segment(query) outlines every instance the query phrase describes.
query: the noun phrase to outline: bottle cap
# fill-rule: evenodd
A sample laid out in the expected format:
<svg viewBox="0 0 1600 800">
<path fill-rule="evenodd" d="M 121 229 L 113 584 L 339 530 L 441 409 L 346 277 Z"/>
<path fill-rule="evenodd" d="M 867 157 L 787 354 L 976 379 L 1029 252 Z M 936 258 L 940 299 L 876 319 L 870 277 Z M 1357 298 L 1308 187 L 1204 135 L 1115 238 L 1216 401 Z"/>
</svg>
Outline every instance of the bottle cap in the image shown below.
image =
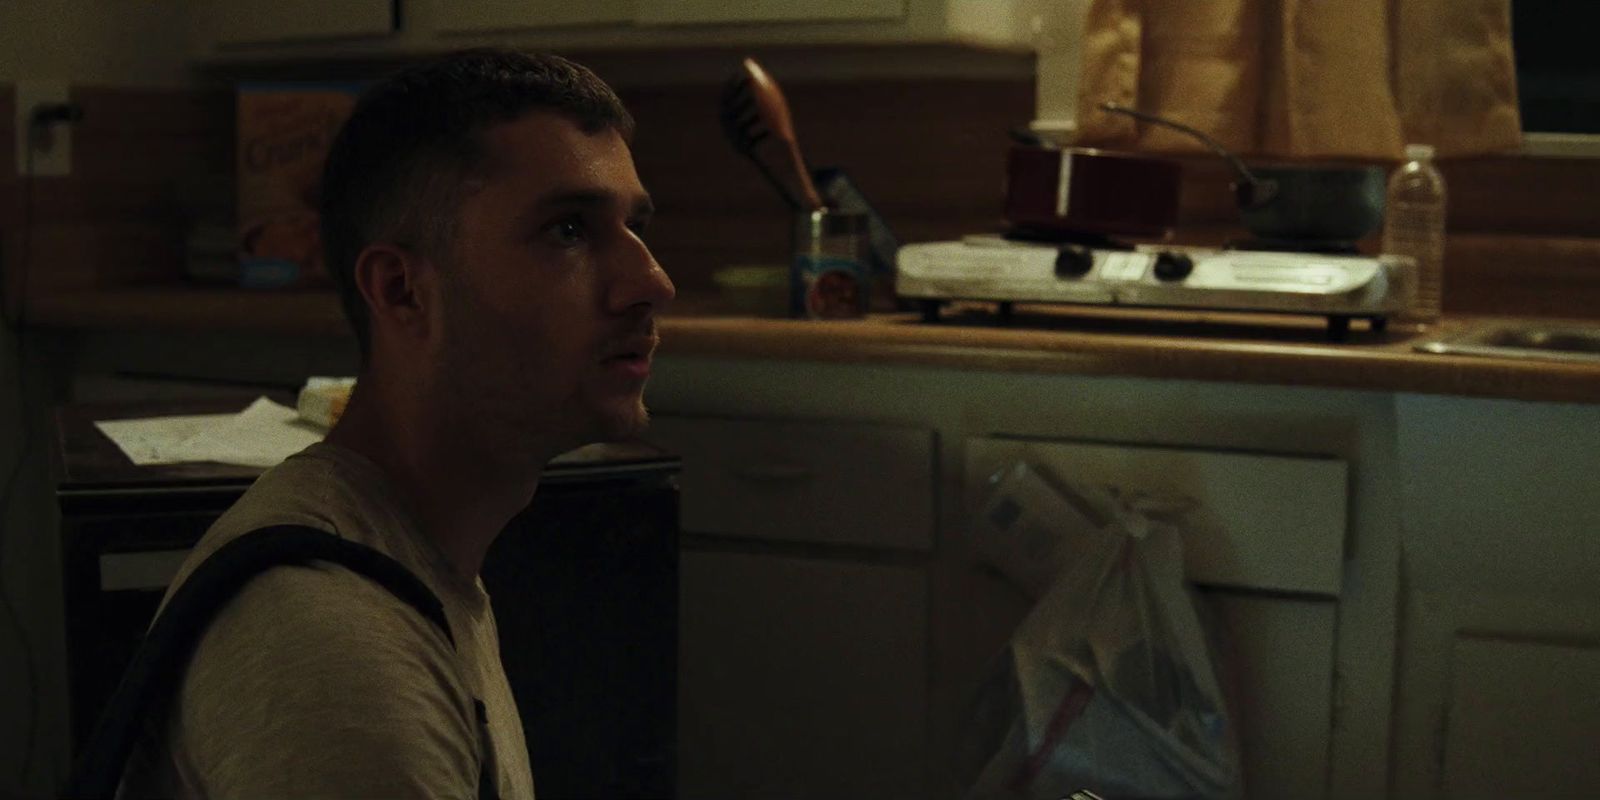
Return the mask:
<svg viewBox="0 0 1600 800">
<path fill-rule="evenodd" d="M 1421 160 L 1432 159 L 1435 153 L 1435 149 L 1432 145 L 1426 144 L 1408 144 L 1405 148 L 1405 155 L 1408 160 Z"/>
</svg>

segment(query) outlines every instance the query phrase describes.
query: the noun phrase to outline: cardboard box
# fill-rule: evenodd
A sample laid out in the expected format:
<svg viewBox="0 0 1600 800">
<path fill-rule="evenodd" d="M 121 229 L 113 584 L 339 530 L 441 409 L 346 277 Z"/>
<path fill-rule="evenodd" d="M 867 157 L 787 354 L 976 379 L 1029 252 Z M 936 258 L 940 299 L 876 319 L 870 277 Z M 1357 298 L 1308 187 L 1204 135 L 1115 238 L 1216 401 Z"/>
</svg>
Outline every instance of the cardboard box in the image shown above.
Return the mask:
<svg viewBox="0 0 1600 800">
<path fill-rule="evenodd" d="M 236 159 L 240 285 L 255 288 L 301 287 L 328 283 L 322 257 L 317 211 L 322 169 L 334 136 L 353 108 L 360 86 L 349 84 L 243 84 L 238 87 Z"/>
</svg>

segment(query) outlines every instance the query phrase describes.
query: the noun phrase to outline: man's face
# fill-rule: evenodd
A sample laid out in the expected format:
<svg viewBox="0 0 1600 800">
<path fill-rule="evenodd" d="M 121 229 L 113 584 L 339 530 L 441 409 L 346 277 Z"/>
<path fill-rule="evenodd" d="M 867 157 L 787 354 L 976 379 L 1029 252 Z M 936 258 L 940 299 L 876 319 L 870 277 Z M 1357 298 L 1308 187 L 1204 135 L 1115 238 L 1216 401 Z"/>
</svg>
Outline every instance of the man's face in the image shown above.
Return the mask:
<svg viewBox="0 0 1600 800">
<path fill-rule="evenodd" d="M 588 442 L 622 437 L 642 430 L 647 420 L 642 395 L 657 339 L 653 315 L 675 295 L 673 285 L 639 236 L 651 213 L 651 203 L 638 178 L 628 145 L 610 128 L 590 135 L 563 114 L 537 111 L 484 133 L 491 165 L 486 178 L 472 188 L 460 211 L 451 260 L 441 268 L 442 324 L 439 378 L 463 429 L 481 436 L 477 444 L 508 460 L 530 457 L 535 445 L 567 449 Z"/>
</svg>

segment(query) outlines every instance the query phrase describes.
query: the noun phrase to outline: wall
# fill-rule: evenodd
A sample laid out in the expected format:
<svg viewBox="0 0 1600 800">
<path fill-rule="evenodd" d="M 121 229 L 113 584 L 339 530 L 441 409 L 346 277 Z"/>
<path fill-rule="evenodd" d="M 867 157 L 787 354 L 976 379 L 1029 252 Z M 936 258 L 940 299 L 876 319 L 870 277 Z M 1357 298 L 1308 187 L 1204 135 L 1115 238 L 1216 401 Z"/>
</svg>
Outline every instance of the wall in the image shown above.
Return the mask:
<svg viewBox="0 0 1600 800">
<path fill-rule="evenodd" d="M 938 239 L 999 229 L 1008 127 L 1026 125 L 1033 109 L 1033 81 L 1002 78 L 910 78 L 804 82 L 783 81 L 800 145 L 811 166 L 843 168 L 903 241 Z M 641 177 L 654 196 L 658 212 L 648 236 L 652 249 L 682 288 L 705 288 L 715 268 L 742 263 L 788 263 L 791 212 L 752 162 L 736 153 L 723 135 L 717 113 L 720 83 L 620 90 L 639 123 L 634 150 Z"/>
<path fill-rule="evenodd" d="M 149 239 L 128 226 L 127 218 L 141 216 L 152 195 L 136 189 L 130 166 L 145 167 L 145 183 L 153 183 L 163 165 L 142 160 L 151 138 L 132 135 L 123 120 L 144 120 L 147 132 L 171 117 L 140 113 L 143 106 L 117 104 L 125 95 L 107 87 L 133 87 L 170 96 L 193 85 L 184 59 L 185 3 L 111 3 L 98 0 L 0 2 L 0 259 L 9 301 L 16 299 L 25 190 L 15 167 L 13 84 L 17 81 L 65 81 L 87 113 L 83 135 L 75 138 L 75 177 L 42 180 L 33 186 L 35 276 L 45 286 L 66 276 L 52 267 L 69 251 L 99 258 Z M 0 797 L 48 797 L 64 767 L 65 708 L 53 510 L 47 456 L 51 442 L 45 409 L 51 392 L 33 338 L 29 344 L 27 381 L 23 381 L 17 340 L 11 325 L 17 307 L 8 301 L 5 326 L 0 331 L 0 571 L 6 598 L 19 616 L 0 606 Z M 15 466 L 17 478 L 6 481 Z"/>
<path fill-rule="evenodd" d="M 171 228 L 175 208 L 197 195 L 205 174 L 228 174 L 229 107 L 205 99 L 214 95 L 197 91 L 198 81 L 187 64 L 187 1 L 146 4 L 108 3 L 95 0 L 0 3 L 0 263 L 6 268 L 8 299 L 15 302 L 25 213 L 31 212 L 28 256 L 38 266 L 30 277 L 37 286 L 83 286 L 86 276 L 120 258 L 128 262 L 152 258 L 173 259 L 180 236 Z M 71 175 L 24 182 L 15 163 L 16 139 L 14 85 L 20 81 L 66 82 L 71 100 L 84 110 L 83 120 L 74 127 Z M 152 232 L 150 220 L 168 229 Z"/>
<path fill-rule="evenodd" d="M 189 84 L 184 38 L 188 25 L 187 2 L 128 3 L 99 0 L 17 0 L 0 4 L 0 84 L 21 80 L 64 80 L 78 83 L 176 87 Z"/>
</svg>

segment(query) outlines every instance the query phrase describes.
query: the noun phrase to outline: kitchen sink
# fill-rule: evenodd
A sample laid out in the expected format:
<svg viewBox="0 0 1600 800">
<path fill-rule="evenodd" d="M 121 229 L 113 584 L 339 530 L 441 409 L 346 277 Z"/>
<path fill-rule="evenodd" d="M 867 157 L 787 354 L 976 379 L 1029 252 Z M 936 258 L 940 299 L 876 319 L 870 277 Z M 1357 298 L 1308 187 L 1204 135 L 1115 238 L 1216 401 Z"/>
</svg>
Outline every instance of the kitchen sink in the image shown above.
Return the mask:
<svg viewBox="0 0 1600 800">
<path fill-rule="evenodd" d="M 1415 349 L 1422 352 L 1520 359 L 1535 359 L 1600 364 L 1600 324 L 1501 323 L 1485 325 L 1447 338 L 1418 343 Z"/>
</svg>

